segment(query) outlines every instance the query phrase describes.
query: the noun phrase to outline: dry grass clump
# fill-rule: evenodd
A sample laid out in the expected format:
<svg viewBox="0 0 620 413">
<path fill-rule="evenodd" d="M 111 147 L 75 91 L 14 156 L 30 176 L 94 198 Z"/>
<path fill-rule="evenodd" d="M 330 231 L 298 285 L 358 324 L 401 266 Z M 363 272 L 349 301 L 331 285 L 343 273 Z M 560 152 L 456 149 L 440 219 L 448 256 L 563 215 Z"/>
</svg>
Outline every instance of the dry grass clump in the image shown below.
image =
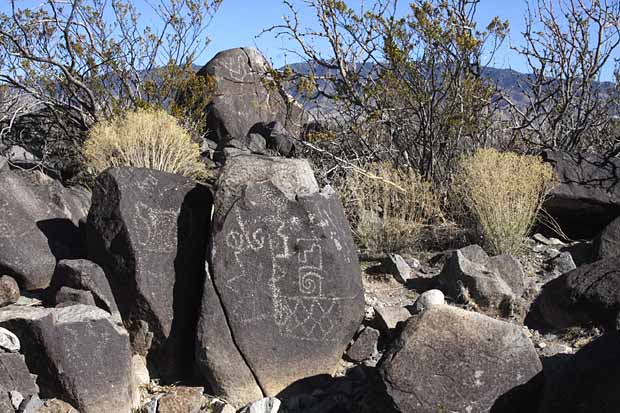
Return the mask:
<svg viewBox="0 0 620 413">
<path fill-rule="evenodd" d="M 110 167 L 121 166 L 143 167 L 182 175 L 199 180 L 204 180 L 207 176 L 207 171 L 204 164 L 200 159 L 200 149 L 198 144 L 192 142 L 190 135 L 180 126 L 175 118 L 162 110 L 139 110 L 134 112 L 127 112 L 122 116 L 95 124 L 89 133 L 89 137 L 84 145 L 83 151 L 88 169 L 96 175 Z"/>
<path fill-rule="evenodd" d="M 396 252 L 416 247 L 425 231 L 430 225 L 443 219 L 439 202 L 432 189 L 431 184 L 425 181 L 412 169 L 397 168 L 386 162 L 367 164 L 361 168 L 355 168 L 347 177 L 341 189 L 341 196 L 358 241 L 371 251 Z"/>
<path fill-rule="evenodd" d="M 461 196 L 478 226 L 489 253 L 496 254 L 508 253 L 517 255 L 521 253 L 525 239 L 535 222 L 544 200 L 554 181 L 553 168 L 542 161 L 539 157 L 499 151 L 492 149 L 477 150 L 472 156 L 461 159 L 459 172 L 456 176 L 456 192 Z"/>
</svg>

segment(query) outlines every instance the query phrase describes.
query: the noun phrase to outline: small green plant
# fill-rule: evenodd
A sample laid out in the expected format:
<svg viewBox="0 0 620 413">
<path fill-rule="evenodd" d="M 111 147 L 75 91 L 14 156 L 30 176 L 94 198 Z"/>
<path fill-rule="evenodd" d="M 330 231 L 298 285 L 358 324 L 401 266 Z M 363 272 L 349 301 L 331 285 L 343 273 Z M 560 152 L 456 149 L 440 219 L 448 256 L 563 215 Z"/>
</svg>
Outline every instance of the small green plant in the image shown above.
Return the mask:
<svg viewBox="0 0 620 413">
<path fill-rule="evenodd" d="M 349 218 L 353 225 L 357 241 L 372 251 L 395 252 L 417 247 L 426 227 L 443 219 L 438 200 L 433 191 L 430 183 L 424 180 L 411 168 L 396 168 L 386 161 L 367 165 L 362 168 L 355 168 L 345 181 L 341 191 L 341 197 Z"/>
<path fill-rule="evenodd" d="M 97 123 L 89 132 L 89 137 L 84 144 L 83 151 L 89 171 L 96 175 L 109 167 L 118 166 L 128 166 L 149 168 L 184 175 L 197 180 L 204 180 L 208 175 L 205 165 L 200 159 L 200 153 L 199 144 L 192 142 L 189 133 L 180 126 L 175 118 L 162 110 L 151 110 L 139 109 L 111 119 Z"/>
<path fill-rule="evenodd" d="M 470 156 L 462 158 L 459 163 L 459 173 L 455 176 L 457 193 L 461 196 L 479 229 L 489 253 L 496 254 L 508 253 L 518 255 L 522 252 L 524 240 L 534 225 L 543 202 L 554 181 L 553 169 L 550 165 L 543 162 L 539 157 L 499 151 L 492 149 L 480 149 Z"/>
</svg>

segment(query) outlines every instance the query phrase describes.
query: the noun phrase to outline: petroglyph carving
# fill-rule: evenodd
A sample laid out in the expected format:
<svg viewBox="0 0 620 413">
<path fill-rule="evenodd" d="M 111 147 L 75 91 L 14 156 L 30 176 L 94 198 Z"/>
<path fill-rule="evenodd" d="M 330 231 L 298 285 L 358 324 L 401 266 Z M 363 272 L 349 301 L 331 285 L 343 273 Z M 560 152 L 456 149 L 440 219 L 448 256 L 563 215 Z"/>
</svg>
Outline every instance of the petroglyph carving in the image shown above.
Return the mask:
<svg viewBox="0 0 620 413">
<path fill-rule="evenodd" d="M 145 251 L 160 253 L 171 253 L 176 250 L 177 228 L 177 216 L 176 211 L 156 210 L 141 202 L 136 203 L 136 226 L 142 230 L 137 231 L 138 243 L 142 246 Z"/>
</svg>

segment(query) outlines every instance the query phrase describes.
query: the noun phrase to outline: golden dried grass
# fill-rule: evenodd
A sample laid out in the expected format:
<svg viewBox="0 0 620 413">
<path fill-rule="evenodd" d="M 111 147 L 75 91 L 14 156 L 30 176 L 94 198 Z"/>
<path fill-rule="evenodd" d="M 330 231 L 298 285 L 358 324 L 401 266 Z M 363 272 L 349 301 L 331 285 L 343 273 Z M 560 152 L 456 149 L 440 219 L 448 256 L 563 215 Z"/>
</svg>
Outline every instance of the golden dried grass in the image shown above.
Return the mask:
<svg viewBox="0 0 620 413">
<path fill-rule="evenodd" d="M 439 201 L 432 189 L 431 184 L 423 179 L 411 168 L 397 168 L 386 162 L 366 164 L 360 168 L 354 168 L 347 177 L 341 189 L 341 197 L 349 218 L 352 222 L 357 241 L 372 251 L 395 252 L 411 249 L 417 247 L 426 229 L 431 225 L 443 220 Z"/>
<path fill-rule="evenodd" d="M 458 173 L 455 177 L 455 190 L 464 202 L 480 230 L 488 252 L 494 254 L 508 253 L 518 255 L 522 252 L 525 238 L 531 230 L 541 209 L 544 200 L 554 181 L 553 168 L 538 157 L 507 152 L 502 152 L 492 149 L 480 149 L 470 156 L 462 158 L 459 163 Z"/>
<path fill-rule="evenodd" d="M 205 165 L 200 159 L 200 149 L 198 144 L 193 142 L 188 132 L 182 128 L 174 117 L 162 110 L 137 110 L 112 119 L 95 124 L 89 133 L 89 137 L 82 148 L 88 170 L 97 175 L 109 167 L 120 166 L 127 166 L 148 168 L 183 175 L 198 180 L 205 180 L 208 175 Z"/>
</svg>

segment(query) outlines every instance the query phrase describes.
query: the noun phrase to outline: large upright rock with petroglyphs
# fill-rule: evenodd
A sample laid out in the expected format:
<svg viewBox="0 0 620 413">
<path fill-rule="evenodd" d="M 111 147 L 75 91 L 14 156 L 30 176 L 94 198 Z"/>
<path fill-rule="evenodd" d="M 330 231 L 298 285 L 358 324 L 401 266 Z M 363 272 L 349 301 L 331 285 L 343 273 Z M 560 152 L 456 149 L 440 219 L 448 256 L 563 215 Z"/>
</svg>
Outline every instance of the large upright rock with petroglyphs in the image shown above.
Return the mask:
<svg viewBox="0 0 620 413">
<path fill-rule="evenodd" d="M 147 356 L 153 374 L 157 377 L 173 379 L 183 375 L 191 366 L 196 314 L 200 305 L 200 294 L 204 277 L 204 260 L 209 219 L 212 202 L 211 190 L 183 176 L 147 169 L 122 167 L 110 169 L 101 174 L 96 181 L 91 209 L 88 216 L 88 246 L 90 258 L 104 269 L 123 320 L 130 332 L 134 352 Z"/>
<path fill-rule="evenodd" d="M 79 231 L 79 221 L 85 217 L 88 210 L 90 194 L 86 190 L 66 187 L 39 172 L 12 171 L 5 165 L 0 170 L 0 273 L 12 275 L 22 288 L 30 290 L 46 288 L 50 283 L 57 260 L 65 258 L 79 258 L 85 253 Z"/>
<path fill-rule="evenodd" d="M 346 346 L 362 320 L 364 307 L 363 292 L 357 253 L 344 212 L 335 193 L 329 188 L 320 191 L 307 161 L 240 155 L 230 159 L 224 168 L 218 182 L 213 220 L 213 237 L 211 253 L 212 282 L 223 307 L 231 337 L 231 347 L 240 352 L 246 365 L 241 367 L 251 371 L 264 395 L 275 395 L 300 379 L 333 372 Z M 203 348 L 209 348 L 209 338 L 197 344 Z M 199 324 L 209 322 L 204 310 Z"/>
<path fill-rule="evenodd" d="M 302 107 L 297 103 L 281 89 L 275 86 L 275 82 L 269 82 L 270 65 L 258 50 L 251 48 L 236 48 L 220 52 L 197 73 L 202 76 L 208 76 L 213 81 L 215 88 L 214 95 L 207 109 L 207 125 L 212 134 L 211 138 L 221 145 L 232 139 L 244 140 L 254 125 L 262 122 L 266 123 L 277 121 L 292 133 L 297 135 L 302 125 Z"/>
</svg>

